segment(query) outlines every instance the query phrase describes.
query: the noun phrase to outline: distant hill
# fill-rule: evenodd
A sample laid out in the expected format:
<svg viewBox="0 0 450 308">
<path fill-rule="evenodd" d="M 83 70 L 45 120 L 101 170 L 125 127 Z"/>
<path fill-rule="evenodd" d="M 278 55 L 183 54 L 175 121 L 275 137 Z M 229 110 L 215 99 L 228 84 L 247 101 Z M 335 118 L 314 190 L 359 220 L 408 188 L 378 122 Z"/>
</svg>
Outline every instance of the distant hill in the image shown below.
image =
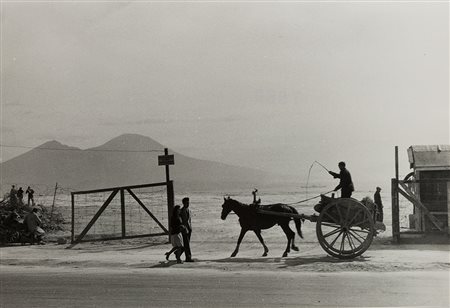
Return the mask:
<svg viewBox="0 0 450 308">
<path fill-rule="evenodd" d="M 158 166 L 158 155 L 162 155 L 164 146 L 151 138 L 134 134 L 126 134 L 115 138 L 100 146 L 84 150 L 62 144 L 56 141 L 50 141 L 21 155 L 0 164 L 0 175 L 3 184 L 2 191 L 7 191 L 13 183 L 24 186 L 28 183 L 37 183 L 51 187 L 57 182 L 60 186 L 75 189 L 92 189 L 117 186 L 121 186 L 165 181 L 165 170 L 163 166 Z M 175 189 L 203 191 L 225 191 L 235 189 L 251 189 L 255 187 L 269 187 L 273 185 L 278 185 L 284 180 L 279 176 L 253 169 L 228 165 L 216 162 L 191 158 L 175 152 L 169 149 L 169 153 L 175 155 L 175 165 L 170 167 L 170 176 L 174 181 Z M 159 150 L 160 152 L 148 152 L 151 150 Z"/>
</svg>

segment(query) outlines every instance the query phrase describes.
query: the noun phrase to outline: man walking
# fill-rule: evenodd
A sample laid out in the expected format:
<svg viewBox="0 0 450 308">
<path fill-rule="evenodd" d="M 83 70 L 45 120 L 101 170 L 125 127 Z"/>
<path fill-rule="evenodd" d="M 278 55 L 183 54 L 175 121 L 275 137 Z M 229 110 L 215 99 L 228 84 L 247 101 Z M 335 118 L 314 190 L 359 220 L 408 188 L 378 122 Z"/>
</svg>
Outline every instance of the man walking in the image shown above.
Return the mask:
<svg viewBox="0 0 450 308">
<path fill-rule="evenodd" d="M 191 215 L 191 213 L 189 207 L 189 199 L 190 198 L 186 197 L 182 199 L 183 208 L 182 206 L 181 211 L 181 216 L 182 222 L 185 227 L 182 233 L 183 237 L 184 249 L 186 260 L 184 261 L 189 262 L 193 262 L 192 257 L 190 246 L 190 240 L 192 232 Z"/>
<path fill-rule="evenodd" d="M 350 172 L 346 169 L 346 165 L 345 162 L 341 161 L 338 165 L 340 172 L 339 174 L 331 171 L 329 171 L 330 176 L 331 175 L 335 178 L 339 178 L 340 182 L 338 186 L 333 190 L 335 191 L 341 189 L 341 198 L 350 198 L 354 190 L 354 186 L 352 180 Z"/>
<path fill-rule="evenodd" d="M 381 189 L 380 187 L 376 187 L 376 191 L 374 195 L 374 201 L 377 206 L 377 212 L 376 221 L 383 222 L 383 206 L 380 193 Z"/>
</svg>

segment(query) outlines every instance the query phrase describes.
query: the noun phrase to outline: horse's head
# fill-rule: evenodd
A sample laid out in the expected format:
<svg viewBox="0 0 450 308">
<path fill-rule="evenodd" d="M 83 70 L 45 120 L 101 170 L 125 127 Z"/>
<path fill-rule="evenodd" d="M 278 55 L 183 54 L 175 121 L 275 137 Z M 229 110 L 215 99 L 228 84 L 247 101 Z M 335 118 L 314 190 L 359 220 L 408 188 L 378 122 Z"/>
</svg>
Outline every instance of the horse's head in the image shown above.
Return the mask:
<svg viewBox="0 0 450 308">
<path fill-rule="evenodd" d="M 224 220 L 225 220 L 229 213 L 232 211 L 233 207 L 234 200 L 233 200 L 229 197 L 225 198 L 224 197 L 224 202 L 222 206 L 221 219 Z"/>
</svg>

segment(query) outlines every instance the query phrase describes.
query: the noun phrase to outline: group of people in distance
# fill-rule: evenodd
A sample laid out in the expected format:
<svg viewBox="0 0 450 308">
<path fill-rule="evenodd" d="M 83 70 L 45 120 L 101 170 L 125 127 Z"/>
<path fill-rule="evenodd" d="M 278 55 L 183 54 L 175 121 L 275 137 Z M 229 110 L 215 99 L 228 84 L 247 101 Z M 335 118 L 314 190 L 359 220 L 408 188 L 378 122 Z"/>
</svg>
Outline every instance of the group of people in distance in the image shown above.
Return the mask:
<svg viewBox="0 0 450 308">
<path fill-rule="evenodd" d="M 34 198 L 34 191 L 29 185 L 25 192 L 28 196 L 28 200 L 27 205 L 34 208 L 29 209 L 29 213 L 26 214 L 22 222 L 20 222 L 21 218 L 17 211 L 19 207 L 24 205 L 23 196 L 24 198 L 24 192 L 21 186 L 17 191 L 15 185 L 12 185 L 9 196 L 10 204 L 13 209 L 12 213 L 9 215 L 10 217 L 9 221 L 14 221 L 21 228 L 18 228 L 26 233 L 30 239 L 32 244 L 36 243 L 43 244 L 43 238 L 45 231 L 41 228 L 42 224 L 41 219 L 39 215 L 39 208 L 33 206 L 35 205 Z"/>
<path fill-rule="evenodd" d="M 169 256 L 174 252 L 177 262 L 178 263 L 182 263 L 181 256 L 184 252 L 185 256 L 185 262 L 193 262 L 190 246 L 190 241 L 192 230 L 191 213 L 189 207 L 189 198 L 185 196 L 182 200 L 183 207 L 176 205 L 173 209 L 170 222 L 170 240 L 172 245 L 172 249 L 165 253 L 166 260 L 169 260 Z"/>
<path fill-rule="evenodd" d="M 346 163 L 342 161 L 338 163 L 338 167 L 340 170 L 339 174 L 331 171 L 328 173 L 335 178 L 339 178 L 340 180 L 339 184 L 335 187 L 334 191 L 341 190 L 341 198 L 350 198 L 354 190 L 354 186 L 352 180 L 350 172 L 346 168 Z M 374 202 L 376 205 L 376 221 L 383 222 L 383 206 L 380 193 L 382 188 L 376 186 L 376 191 L 374 195 Z"/>
<path fill-rule="evenodd" d="M 18 190 L 16 190 L 15 185 L 12 185 L 10 192 L 10 199 L 11 205 L 16 206 L 14 205 L 20 204 L 20 205 L 24 204 L 23 202 L 24 192 L 21 186 Z M 29 185 L 27 189 L 24 194 L 27 194 L 28 200 L 28 205 L 34 205 L 34 191 Z"/>
</svg>

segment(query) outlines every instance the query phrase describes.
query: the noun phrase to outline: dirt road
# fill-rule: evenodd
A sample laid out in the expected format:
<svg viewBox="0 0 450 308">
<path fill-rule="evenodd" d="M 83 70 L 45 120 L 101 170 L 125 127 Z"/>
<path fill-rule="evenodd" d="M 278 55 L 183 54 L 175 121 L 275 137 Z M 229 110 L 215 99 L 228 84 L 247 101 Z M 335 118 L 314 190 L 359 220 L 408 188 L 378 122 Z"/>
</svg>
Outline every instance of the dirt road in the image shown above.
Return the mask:
<svg viewBox="0 0 450 308">
<path fill-rule="evenodd" d="M 0 307 L 171 307 L 177 306 L 200 307 L 235 307 L 330 306 L 350 307 L 377 306 L 430 306 L 449 307 L 448 289 L 449 279 L 447 271 L 421 272 L 372 273 L 368 272 L 353 273 L 345 272 L 340 273 L 284 272 L 280 273 L 268 272 L 262 273 L 241 271 L 237 272 L 226 272 L 214 270 L 185 270 L 174 266 L 169 269 L 142 268 L 125 270 L 103 269 L 78 270 L 74 269 L 36 267 L 18 268 L 14 266 L 1 266 L 1 292 Z"/>
<path fill-rule="evenodd" d="M 269 257 L 261 257 L 261 244 L 249 237 L 249 241 L 244 243 L 237 258 L 228 257 L 234 246 L 235 242 L 194 242 L 192 246 L 195 253 L 195 263 L 176 264 L 173 260 L 167 263 L 163 254 L 171 247 L 167 244 L 151 244 L 144 239 L 140 242 L 116 241 L 104 243 L 83 243 L 70 250 L 60 245 L 1 247 L 0 252 L 0 307 L 183 307 L 279 307 L 288 306 L 355 307 L 432 306 L 449 307 L 450 263 L 448 245 L 393 245 L 375 244 L 361 257 L 351 260 L 340 260 L 327 256 L 316 242 L 301 242 L 300 252 L 293 252 L 286 258 L 280 258 L 284 248 L 284 242 L 271 241 Z"/>
</svg>

